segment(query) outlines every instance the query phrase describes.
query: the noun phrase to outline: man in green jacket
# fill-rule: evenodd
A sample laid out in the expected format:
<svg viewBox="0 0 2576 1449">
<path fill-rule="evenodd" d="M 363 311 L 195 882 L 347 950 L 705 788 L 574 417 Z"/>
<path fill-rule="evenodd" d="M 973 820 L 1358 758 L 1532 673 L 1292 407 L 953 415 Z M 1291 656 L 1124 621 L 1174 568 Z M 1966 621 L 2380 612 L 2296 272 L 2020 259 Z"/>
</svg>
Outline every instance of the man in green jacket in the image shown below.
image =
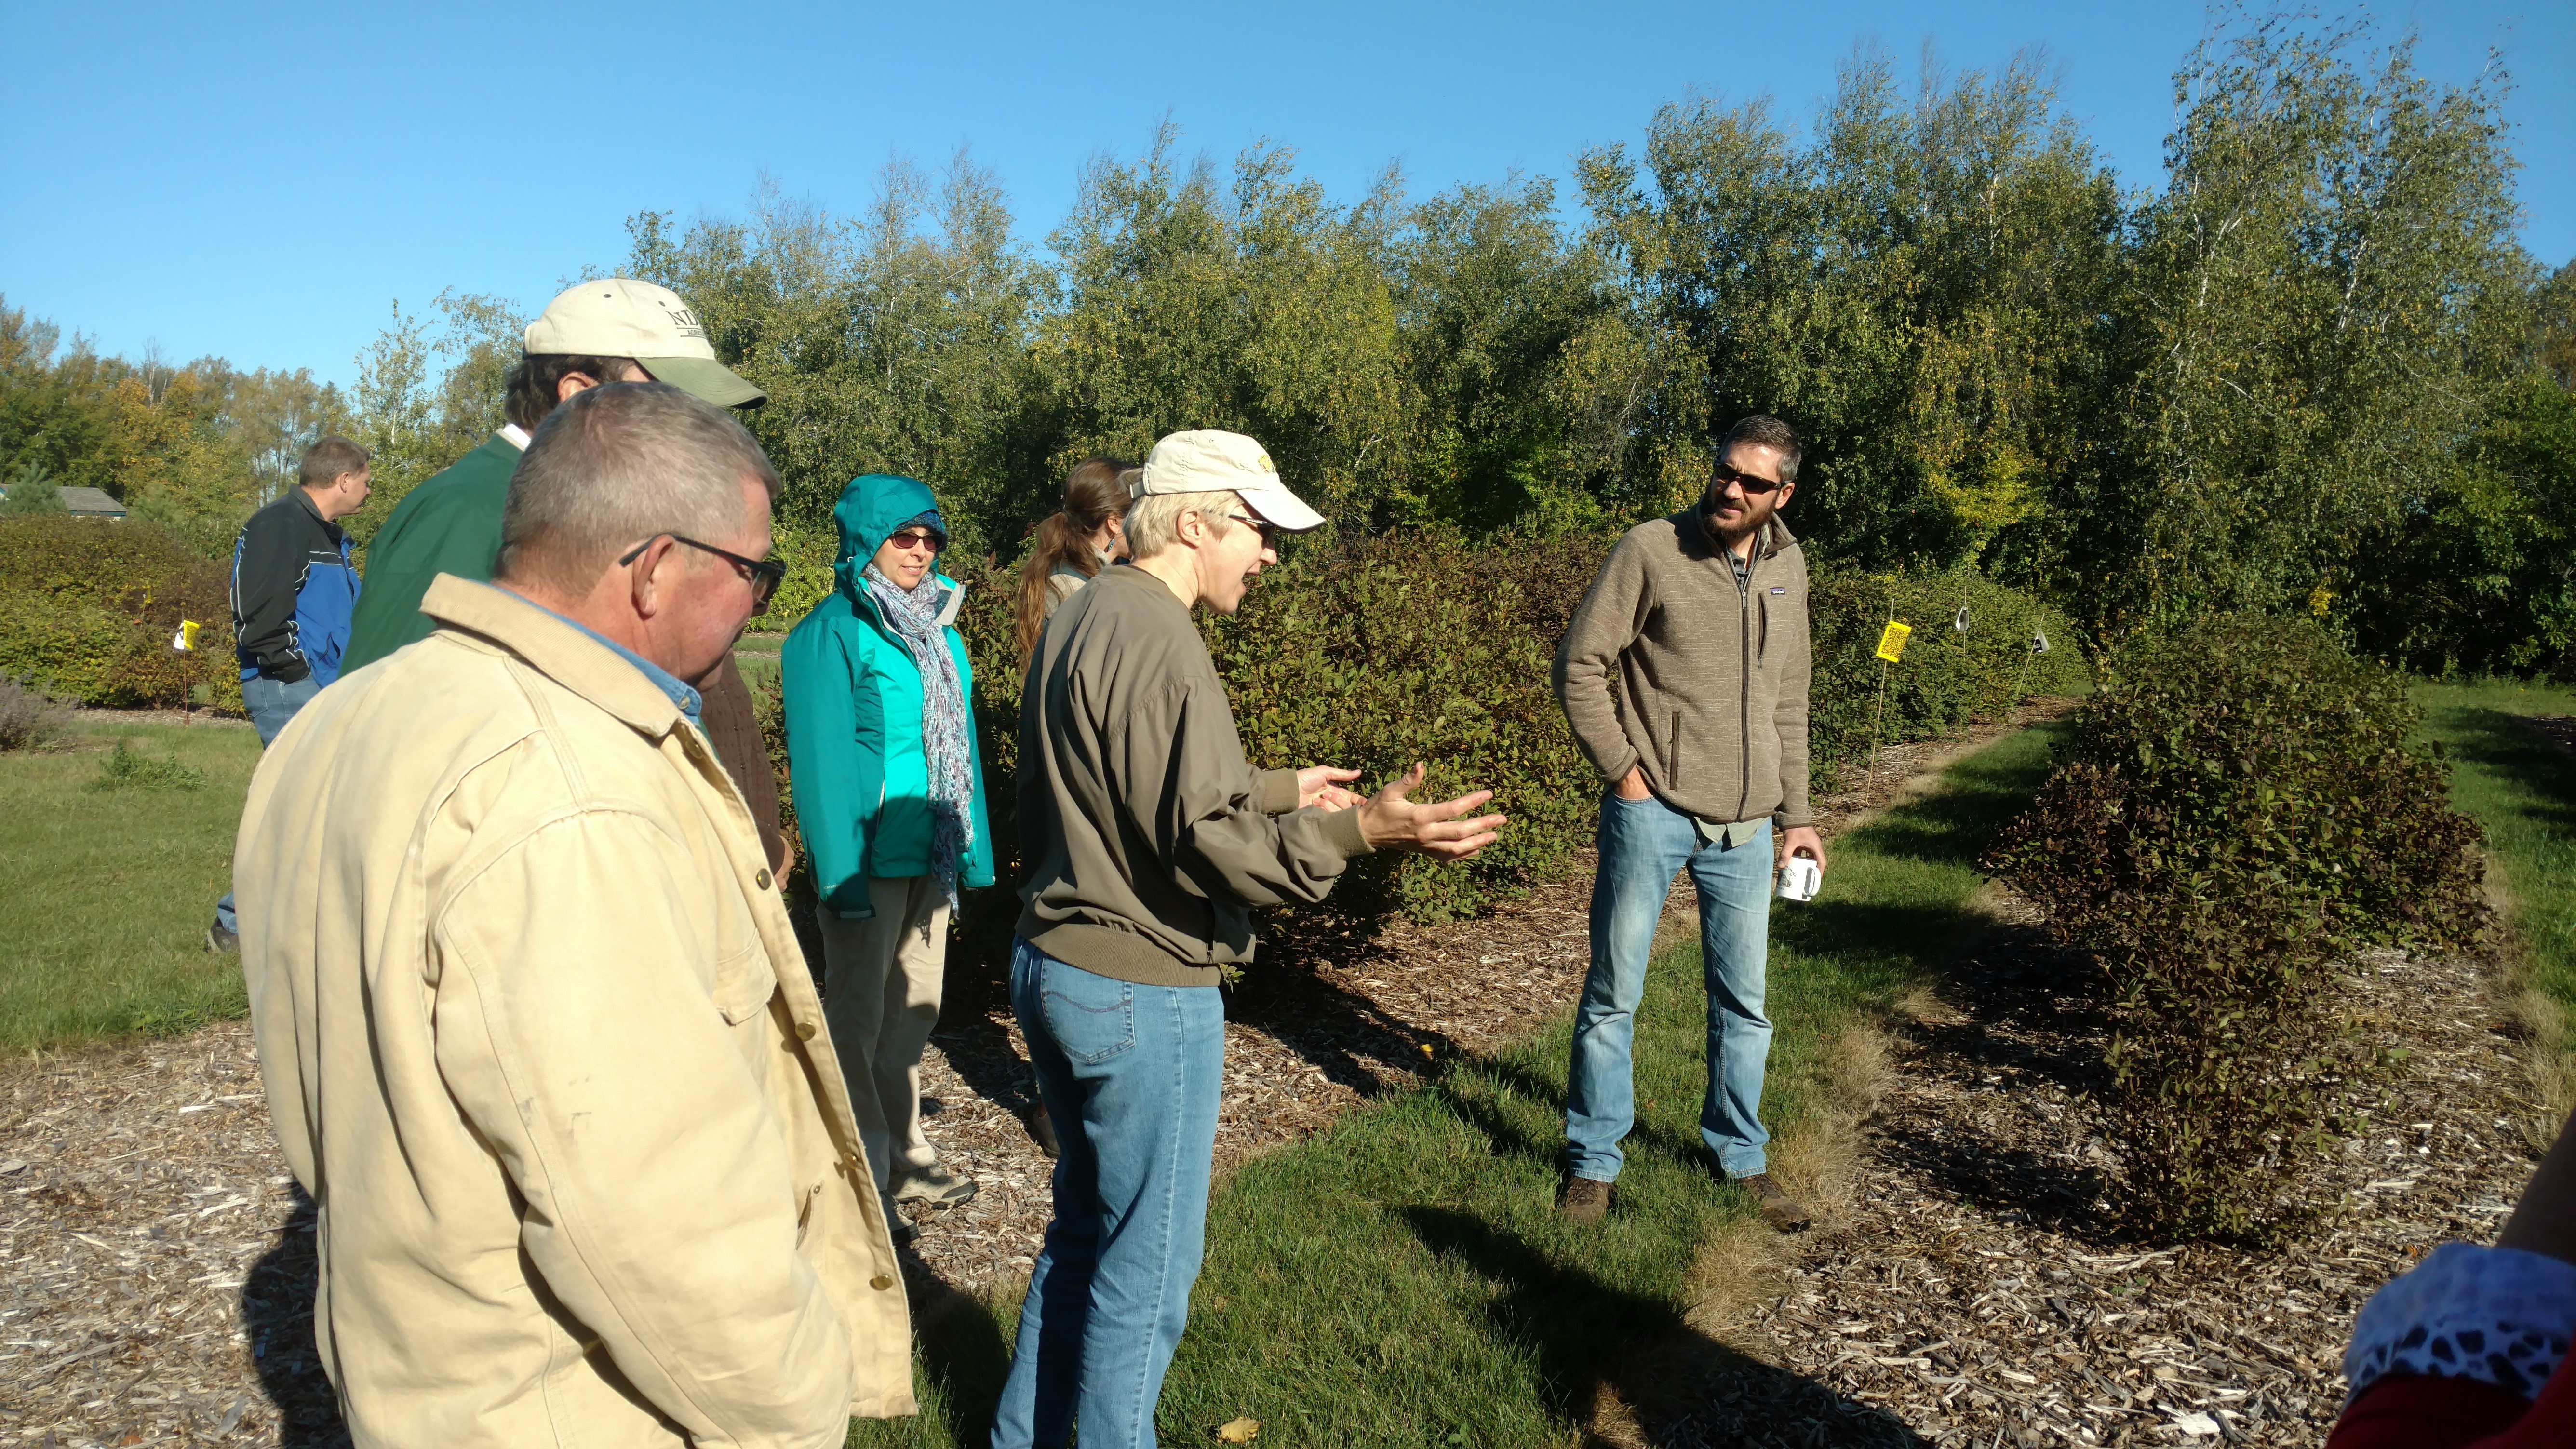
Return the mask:
<svg viewBox="0 0 2576 1449">
<path fill-rule="evenodd" d="M 933 568 L 948 533 L 930 488 L 909 478 L 867 474 L 848 484 L 833 513 L 840 540 L 833 592 L 793 629 L 781 652 L 789 755 L 800 826 L 812 858 L 825 956 L 825 1010 L 879 1195 L 946 1206 L 972 1198 L 976 1184 L 942 1169 L 920 1125 L 919 1064 L 941 1006 L 947 931 L 961 889 L 992 884 L 994 861 L 972 714 L 972 667 L 954 622 L 964 587 Z"/>
<path fill-rule="evenodd" d="M 765 393 L 718 362 L 698 319 L 677 293 L 634 279 L 610 278 L 581 283 L 559 294 L 524 332 L 525 354 L 507 382 L 504 429 L 405 496 L 368 545 L 361 593 L 339 668 L 345 676 L 430 635 L 436 623 L 419 609 L 423 596 L 440 573 L 485 583 L 493 577 L 510 479 L 533 432 L 562 400 L 607 382 L 663 381 L 716 405 L 750 409 L 765 402 Z M 760 827 L 774 870 L 784 873 L 789 855 L 779 828 L 777 784 L 762 748 L 748 687 L 728 654 L 708 681 L 693 681 L 705 695 L 703 725 Z"/>
</svg>

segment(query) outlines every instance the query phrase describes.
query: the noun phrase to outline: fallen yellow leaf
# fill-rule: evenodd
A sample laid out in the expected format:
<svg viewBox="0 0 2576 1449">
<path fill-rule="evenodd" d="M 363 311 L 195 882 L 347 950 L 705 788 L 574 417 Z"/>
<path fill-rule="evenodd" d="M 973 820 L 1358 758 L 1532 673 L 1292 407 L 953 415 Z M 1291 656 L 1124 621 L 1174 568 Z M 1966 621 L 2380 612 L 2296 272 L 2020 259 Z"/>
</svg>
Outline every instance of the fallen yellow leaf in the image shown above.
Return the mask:
<svg viewBox="0 0 2576 1449">
<path fill-rule="evenodd" d="M 1247 1444 L 1253 1441 L 1261 1427 L 1258 1421 L 1248 1418 L 1239 1418 L 1223 1425 L 1215 1432 L 1219 1442 L 1230 1444 Z"/>
</svg>

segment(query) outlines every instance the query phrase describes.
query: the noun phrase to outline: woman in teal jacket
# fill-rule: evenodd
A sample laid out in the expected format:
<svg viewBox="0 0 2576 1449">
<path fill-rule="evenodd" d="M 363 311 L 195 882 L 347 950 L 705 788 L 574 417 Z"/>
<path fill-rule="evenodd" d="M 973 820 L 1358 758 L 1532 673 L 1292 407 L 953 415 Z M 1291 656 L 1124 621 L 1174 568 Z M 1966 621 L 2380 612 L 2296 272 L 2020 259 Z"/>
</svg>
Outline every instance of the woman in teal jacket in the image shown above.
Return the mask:
<svg viewBox="0 0 2576 1449">
<path fill-rule="evenodd" d="M 781 656 L 794 804 L 821 902 L 827 1019 L 880 1195 L 947 1205 L 970 1199 L 976 1184 L 941 1169 L 919 1123 L 919 1061 L 940 1008 L 947 928 L 961 888 L 991 885 L 994 860 L 973 723 L 971 664 L 953 623 L 964 588 L 933 567 L 948 535 L 930 488 L 910 478 L 865 474 L 847 485 L 833 513 L 839 536 L 835 590 L 790 632 Z"/>
</svg>

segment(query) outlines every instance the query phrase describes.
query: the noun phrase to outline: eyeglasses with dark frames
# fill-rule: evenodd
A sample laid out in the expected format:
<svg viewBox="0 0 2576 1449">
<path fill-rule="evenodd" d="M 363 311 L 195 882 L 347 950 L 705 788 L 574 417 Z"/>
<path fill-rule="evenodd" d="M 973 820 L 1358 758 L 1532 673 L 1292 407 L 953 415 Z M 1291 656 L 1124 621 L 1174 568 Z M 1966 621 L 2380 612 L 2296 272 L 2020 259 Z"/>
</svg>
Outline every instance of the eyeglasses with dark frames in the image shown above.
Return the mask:
<svg viewBox="0 0 2576 1449">
<path fill-rule="evenodd" d="M 920 528 L 909 528 L 895 532 L 887 539 L 888 543 L 906 551 L 926 547 L 934 554 L 944 552 L 947 542 L 943 536 Z"/>
<path fill-rule="evenodd" d="M 736 567 L 751 585 L 755 612 L 763 610 L 784 579 L 786 568 L 784 560 L 772 559 L 755 560 L 675 533 L 661 533 L 649 537 L 616 561 L 620 567 L 631 565 L 659 538 L 668 537 L 675 542 L 723 559 Z"/>
</svg>

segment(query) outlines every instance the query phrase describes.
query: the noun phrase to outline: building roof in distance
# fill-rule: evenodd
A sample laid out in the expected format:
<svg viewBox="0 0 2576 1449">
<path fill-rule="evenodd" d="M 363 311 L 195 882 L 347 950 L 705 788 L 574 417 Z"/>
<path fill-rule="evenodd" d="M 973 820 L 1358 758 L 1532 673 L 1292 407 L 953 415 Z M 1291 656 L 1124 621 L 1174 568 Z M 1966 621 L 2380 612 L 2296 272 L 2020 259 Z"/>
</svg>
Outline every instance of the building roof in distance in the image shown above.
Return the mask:
<svg viewBox="0 0 2576 1449">
<path fill-rule="evenodd" d="M 99 489 L 85 486 L 67 486 L 59 490 L 61 500 L 70 513 L 81 516 L 125 517 L 127 511 L 123 505 Z"/>
</svg>

